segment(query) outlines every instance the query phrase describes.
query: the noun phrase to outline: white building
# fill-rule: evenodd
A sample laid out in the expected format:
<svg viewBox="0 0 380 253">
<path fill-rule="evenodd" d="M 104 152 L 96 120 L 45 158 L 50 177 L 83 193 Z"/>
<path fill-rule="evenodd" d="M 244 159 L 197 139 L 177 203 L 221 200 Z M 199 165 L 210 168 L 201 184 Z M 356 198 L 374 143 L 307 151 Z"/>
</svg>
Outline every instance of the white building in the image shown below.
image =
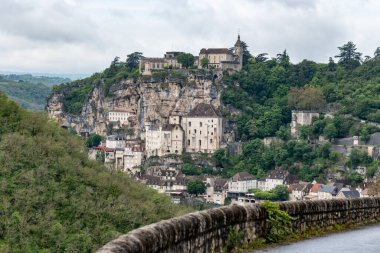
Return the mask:
<svg viewBox="0 0 380 253">
<path fill-rule="evenodd" d="M 119 148 L 124 148 L 125 146 L 125 141 L 123 137 L 118 136 L 114 135 L 109 135 L 111 136 L 107 136 L 106 141 L 106 148 L 114 149 Z"/>
<path fill-rule="evenodd" d="M 186 152 L 195 152 L 212 153 L 220 148 L 222 137 L 222 119 L 212 105 L 203 103 L 200 103 L 186 116 L 183 117 L 182 122 L 182 127 L 185 133 L 185 140 L 184 144 Z"/>
<path fill-rule="evenodd" d="M 136 116 L 133 113 L 123 109 L 112 109 L 112 110 L 108 112 L 108 121 L 111 122 L 120 122 L 121 125 L 127 125 L 128 123 L 128 118 L 132 116 Z"/>
<path fill-rule="evenodd" d="M 140 145 L 127 145 L 127 146 L 124 151 L 124 171 L 129 171 L 133 174 L 140 171 L 138 168 L 142 163 L 144 155 L 144 150 L 142 146 Z"/>
<path fill-rule="evenodd" d="M 147 157 L 154 156 L 162 156 L 168 154 L 175 154 L 180 155 L 183 151 L 183 138 L 184 134 L 181 125 L 177 124 L 166 124 L 162 126 L 146 126 L 146 132 L 145 136 L 146 142 L 146 149 Z"/>
<path fill-rule="evenodd" d="M 263 190 L 268 191 L 273 189 L 277 186 L 280 185 L 284 185 L 288 184 L 288 179 L 290 175 L 290 174 L 288 171 L 284 170 L 281 168 L 276 168 L 276 169 L 270 172 L 266 179 L 265 185 L 265 189 Z"/>
<path fill-rule="evenodd" d="M 228 182 L 228 192 L 231 193 L 247 193 L 251 189 L 257 188 L 257 181 L 253 176 L 246 172 L 239 172 L 234 175 Z"/>
</svg>

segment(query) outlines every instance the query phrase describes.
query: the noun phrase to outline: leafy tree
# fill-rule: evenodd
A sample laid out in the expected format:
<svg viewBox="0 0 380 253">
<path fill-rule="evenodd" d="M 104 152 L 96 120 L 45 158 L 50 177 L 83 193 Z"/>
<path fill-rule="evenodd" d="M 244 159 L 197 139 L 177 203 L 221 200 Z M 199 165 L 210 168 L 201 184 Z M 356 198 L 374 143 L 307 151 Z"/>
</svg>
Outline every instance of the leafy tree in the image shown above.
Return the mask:
<svg viewBox="0 0 380 253">
<path fill-rule="evenodd" d="M 334 57 L 339 59 L 339 64 L 343 65 L 345 68 L 351 71 L 357 67 L 360 66 L 361 57 L 362 53 L 358 52 L 356 46 L 353 42 L 350 41 L 337 49 L 341 50 L 340 51 L 340 53 Z"/>
<path fill-rule="evenodd" d="M 87 138 L 85 143 L 88 148 L 90 148 L 95 147 L 99 145 L 101 141 L 101 136 L 97 134 L 89 134 L 91 135 Z"/>
<path fill-rule="evenodd" d="M 380 57 L 380 47 L 377 47 L 374 53 L 374 57 L 376 58 Z"/>
<path fill-rule="evenodd" d="M 269 54 L 266 53 L 262 53 L 258 54 L 255 58 L 256 62 L 261 63 L 267 61 L 268 59 L 267 55 Z"/>
<path fill-rule="evenodd" d="M 329 56 L 328 70 L 331 71 L 335 71 L 336 69 L 336 64 L 331 56 L 330 58 Z"/>
<path fill-rule="evenodd" d="M 140 60 L 143 55 L 141 52 L 134 52 L 134 53 L 127 55 L 126 64 L 127 69 L 132 70 L 138 67 Z"/>
<path fill-rule="evenodd" d="M 201 66 L 204 70 L 205 69 L 208 67 L 209 61 L 207 57 L 205 57 L 201 59 Z"/>
<path fill-rule="evenodd" d="M 287 67 L 290 65 L 290 59 L 289 55 L 288 55 L 286 50 L 283 50 L 285 51 L 281 54 L 277 54 L 277 62 L 282 66 L 286 68 Z"/>
<path fill-rule="evenodd" d="M 248 49 L 248 45 L 245 43 L 247 42 L 241 41 L 241 43 L 243 54 L 243 66 L 245 66 L 248 62 L 249 60 L 252 56 L 249 51 Z"/>
<path fill-rule="evenodd" d="M 359 150 L 357 149 L 353 149 L 346 164 L 349 168 L 353 169 L 359 166 L 359 165 L 363 166 L 367 166 L 371 164 L 373 161 L 373 159 L 364 151 Z"/>
<path fill-rule="evenodd" d="M 365 142 L 366 142 L 370 140 L 370 134 L 367 126 L 366 126 L 362 127 L 362 128 L 360 132 L 360 140 L 364 141 Z"/>
<path fill-rule="evenodd" d="M 188 53 L 179 53 L 177 56 L 177 61 L 182 64 L 182 67 L 187 68 L 194 66 L 195 58 L 192 54 Z"/>
<path fill-rule="evenodd" d="M 190 181 L 187 185 L 187 189 L 188 193 L 193 194 L 195 194 L 197 197 L 200 193 L 201 194 L 205 193 L 206 189 L 206 185 L 199 179 L 197 179 Z"/>
<path fill-rule="evenodd" d="M 200 175 L 201 173 L 201 171 L 196 169 L 193 164 L 188 163 L 184 163 L 182 166 L 182 172 L 186 175 Z"/>
<path fill-rule="evenodd" d="M 214 161 L 217 167 L 218 166 L 222 166 L 226 161 L 226 154 L 224 149 L 219 149 L 217 150 L 213 153 L 212 158 Z"/>
<path fill-rule="evenodd" d="M 323 134 L 326 138 L 330 140 L 336 137 L 337 137 L 338 133 L 338 131 L 333 123 L 329 123 L 324 129 Z"/>
<path fill-rule="evenodd" d="M 112 62 L 111 62 L 110 66 L 106 71 L 106 75 L 107 77 L 111 77 L 115 75 L 117 72 L 120 65 L 120 57 L 116 56 Z"/>
<path fill-rule="evenodd" d="M 310 88 L 294 88 L 289 92 L 288 97 L 288 103 L 291 108 L 298 110 L 320 111 L 326 108 L 326 102 L 323 96 L 322 90 L 319 88 L 308 87 Z"/>
</svg>

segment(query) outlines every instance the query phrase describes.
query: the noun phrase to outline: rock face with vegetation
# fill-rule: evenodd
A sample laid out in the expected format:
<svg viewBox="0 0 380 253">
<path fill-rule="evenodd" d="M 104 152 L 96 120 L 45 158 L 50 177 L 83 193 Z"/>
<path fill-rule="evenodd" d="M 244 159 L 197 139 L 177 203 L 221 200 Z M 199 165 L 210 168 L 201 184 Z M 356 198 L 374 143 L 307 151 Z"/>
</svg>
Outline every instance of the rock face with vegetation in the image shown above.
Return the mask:
<svg viewBox="0 0 380 253">
<path fill-rule="evenodd" d="M 69 85 L 64 85 L 56 87 L 51 97 L 49 98 L 47 106 L 49 117 L 57 119 L 62 124 L 66 124 L 78 132 L 82 129 L 87 129 L 91 132 L 103 135 L 107 135 L 107 120 L 108 112 L 114 109 L 125 109 L 137 115 L 132 119 L 135 123 L 135 129 L 143 129 L 145 126 L 145 122 L 159 123 L 167 123 L 169 116 L 173 113 L 185 115 L 198 104 L 202 102 L 211 103 L 216 107 L 220 107 L 220 93 L 219 80 L 211 73 L 204 73 L 201 75 L 189 72 L 183 74 L 176 71 L 163 71 L 155 74 L 151 77 L 138 77 L 128 76 L 128 72 L 120 67 L 118 73 L 125 72 L 125 76 L 109 78 L 107 76 L 107 71 Z"/>
<path fill-rule="evenodd" d="M 25 111 L 0 92 L 0 252 L 92 252 L 113 238 L 146 224 L 169 218 L 188 211 L 182 207 L 171 203 L 169 198 L 159 194 L 143 185 L 135 183 L 124 173 L 111 172 L 98 163 L 89 161 L 83 141 L 79 137 L 59 128 L 55 122 L 47 119 L 45 115 Z"/>
</svg>

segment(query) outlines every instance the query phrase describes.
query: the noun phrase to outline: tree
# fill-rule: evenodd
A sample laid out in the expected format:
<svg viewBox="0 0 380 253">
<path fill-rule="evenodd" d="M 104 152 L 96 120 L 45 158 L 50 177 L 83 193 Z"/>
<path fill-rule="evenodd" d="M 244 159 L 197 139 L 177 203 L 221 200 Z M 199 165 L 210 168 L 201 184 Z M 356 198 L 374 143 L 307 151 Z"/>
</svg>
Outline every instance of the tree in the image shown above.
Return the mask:
<svg viewBox="0 0 380 253">
<path fill-rule="evenodd" d="M 330 140 L 336 137 L 337 137 L 338 133 L 338 131 L 333 123 L 329 123 L 324 129 L 323 134 L 326 138 Z"/>
<path fill-rule="evenodd" d="M 90 135 L 87 139 L 85 143 L 88 148 L 95 147 L 99 145 L 101 141 L 101 136 L 96 134 L 90 134 Z"/>
<path fill-rule="evenodd" d="M 369 130 L 367 126 L 363 126 L 360 132 L 360 140 L 361 140 L 365 142 L 369 141 L 370 139 L 370 135 Z"/>
<path fill-rule="evenodd" d="M 190 181 L 187 185 L 187 189 L 188 193 L 192 194 L 196 194 L 194 195 L 198 196 L 198 194 L 201 194 L 205 193 L 206 189 L 206 185 L 199 179 L 197 179 Z"/>
<path fill-rule="evenodd" d="M 340 53 L 334 57 L 339 59 L 339 61 L 338 62 L 347 69 L 351 71 L 360 65 L 362 53 L 358 52 L 356 46 L 353 42 L 349 41 L 349 42 L 338 48 L 340 51 Z"/>
<path fill-rule="evenodd" d="M 375 58 L 379 58 L 380 56 L 380 47 L 377 47 L 374 53 L 374 56 Z"/>
<path fill-rule="evenodd" d="M 224 162 L 226 162 L 226 157 L 225 150 L 223 149 L 219 149 L 217 150 L 213 153 L 212 157 L 216 165 L 217 166 L 222 167 Z"/>
<path fill-rule="evenodd" d="M 336 64 L 331 56 L 330 58 L 329 56 L 328 70 L 332 72 L 336 70 Z"/>
<path fill-rule="evenodd" d="M 281 54 L 277 54 L 277 62 L 282 66 L 286 68 L 287 67 L 290 65 L 290 59 L 289 55 L 288 55 L 286 50 L 283 50 L 285 51 Z"/>
<path fill-rule="evenodd" d="M 117 72 L 120 65 L 120 57 L 116 56 L 112 62 L 111 63 L 109 68 L 107 69 L 106 74 L 107 77 L 113 77 Z"/>
<path fill-rule="evenodd" d="M 187 68 L 194 66 L 195 58 L 192 54 L 188 53 L 184 53 L 182 52 L 177 55 L 177 61 L 182 64 L 182 67 Z"/>
<path fill-rule="evenodd" d="M 143 54 L 140 52 L 134 52 L 134 53 L 127 55 L 126 63 L 126 67 L 128 70 L 132 70 L 138 67 L 140 60 Z"/>
<path fill-rule="evenodd" d="M 207 57 L 205 57 L 201 59 L 201 66 L 204 70 L 205 69 L 208 67 L 209 61 Z"/>
<path fill-rule="evenodd" d="M 308 88 L 294 88 L 289 92 L 288 97 L 288 105 L 293 109 L 300 110 L 319 111 L 325 109 L 326 105 L 326 102 L 323 96 L 322 90 L 319 88 L 310 87 Z"/>
<path fill-rule="evenodd" d="M 241 41 L 241 45 L 243 52 L 243 66 L 245 66 L 248 62 L 249 58 L 253 57 L 252 56 L 249 51 L 248 49 L 248 45 L 243 41 Z"/>
<path fill-rule="evenodd" d="M 269 54 L 266 53 L 260 53 L 262 54 L 258 54 L 255 58 L 257 63 L 261 63 L 267 61 L 268 59 L 267 55 Z"/>
</svg>

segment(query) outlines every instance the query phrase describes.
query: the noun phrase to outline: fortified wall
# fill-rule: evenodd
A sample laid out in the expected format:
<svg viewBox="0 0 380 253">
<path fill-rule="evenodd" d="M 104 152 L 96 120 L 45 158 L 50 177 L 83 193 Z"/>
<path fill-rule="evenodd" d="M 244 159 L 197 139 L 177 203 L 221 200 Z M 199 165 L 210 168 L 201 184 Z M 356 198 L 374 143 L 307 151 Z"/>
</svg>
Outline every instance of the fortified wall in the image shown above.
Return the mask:
<svg viewBox="0 0 380 253">
<path fill-rule="evenodd" d="M 268 225 L 266 221 L 267 215 L 267 211 L 258 204 L 253 205 L 241 206 L 232 205 L 189 214 L 179 217 L 149 225 L 132 231 L 107 244 L 97 251 L 99 253 L 140 253 L 161 252 L 170 253 L 181 252 L 185 253 L 192 252 L 203 253 L 210 252 L 221 252 L 227 240 L 229 230 L 234 229 L 238 231 L 243 231 L 245 243 L 265 234 L 268 229 Z M 288 212 L 294 219 L 290 225 L 297 231 L 303 231 L 309 228 L 318 227 L 322 228 L 331 226 L 335 224 L 353 224 L 372 220 L 380 217 L 380 198 L 360 198 L 360 199 L 284 202 L 279 205 L 281 209 Z"/>
</svg>

